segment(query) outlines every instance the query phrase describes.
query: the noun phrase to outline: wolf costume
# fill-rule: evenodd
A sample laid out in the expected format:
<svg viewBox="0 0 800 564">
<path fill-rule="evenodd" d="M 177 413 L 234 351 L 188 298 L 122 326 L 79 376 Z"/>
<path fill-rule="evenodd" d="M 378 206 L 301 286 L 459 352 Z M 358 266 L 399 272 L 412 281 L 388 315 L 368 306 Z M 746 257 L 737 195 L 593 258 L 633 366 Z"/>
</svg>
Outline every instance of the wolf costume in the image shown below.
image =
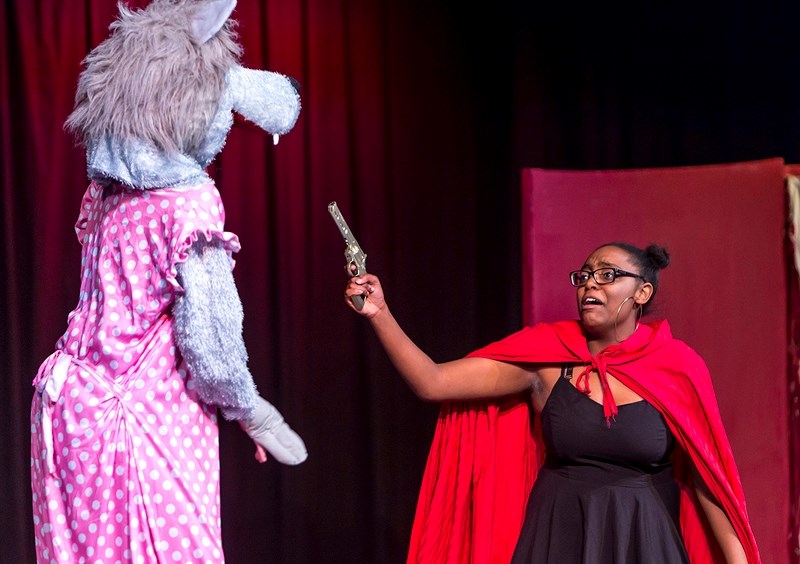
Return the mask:
<svg viewBox="0 0 800 564">
<path fill-rule="evenodd" d="M 85 145 L 89 183 L 75 228 L 83 249 L 79 305 L 69 314 L 68 327 L 38 371 L 32 405 L 31 471 L 37 559 L 42 562 L 63 561 L 149 562 L 153 561 L 222 562 L 217 407 L 227 419 L 237 420 L 254 442 L 282 464 L 296 465 L 307 459 L 306 446 L 273 405 L 260 396 L 247 366 L 247 354 L 242 335 L 243 311 L 232 273 L 232 255 L 240 249 L 237 236 L 224 229 L 225 214 L 219 192 L 205 170 L 223 146 L 237 112 L 277 138 L 294 127 L 301 105 L 296 82 L 278 73 L 243 68 L 238 62 L 241 52 L 230 16 L 236 0 L 156 0 L 138 12 L 120 6 L 120 16 L 110 27 L 111 35 L 86 57 L 77 90 L 75 108 L 65 124 Z"/>
</svg>

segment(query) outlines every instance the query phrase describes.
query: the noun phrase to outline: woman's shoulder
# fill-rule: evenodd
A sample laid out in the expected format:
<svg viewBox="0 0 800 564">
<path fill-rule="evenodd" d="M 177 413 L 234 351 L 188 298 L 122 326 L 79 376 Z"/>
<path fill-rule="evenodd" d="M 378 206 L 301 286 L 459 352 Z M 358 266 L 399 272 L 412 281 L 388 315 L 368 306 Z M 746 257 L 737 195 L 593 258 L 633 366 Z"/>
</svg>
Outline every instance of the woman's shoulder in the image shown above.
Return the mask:
<svg viewBox="0 0 800 564">
<path fill-rule="evenodd" d="M 669 364 L 671 370 L 683 373 L 692 378 L 709 378 L 708 368 L 704 359 L 693 347 L 683 340 L 675 337 L 672 333 L 667 321 L 663 320 L 649 325 L 653 330 L 653 342 L 658 344 L 659 357 Z"/>
<path fill-rule="evenodd" d="M 648 324 L 654 332 L 655 340 L 660 340 L 664 346 L 667 346 L 670 350 L 676 354 L 684 355 L 702 360 L 698 352 L 685 341 L 673 335 L 671 327 L 667 319 L 662 319 Z"/>
<path fill-rule="evenodd" d="M 546 321 L 538 322 L 531 324 L 525 326 L 519 330 L 507 336 L 505 340 L 554 338 L 567 342 L 579 341 L 580 342 L 585 342 L 585 335 L 581 323 L 577 320 L 561 320 L 552 322 Z"/>
</svg>

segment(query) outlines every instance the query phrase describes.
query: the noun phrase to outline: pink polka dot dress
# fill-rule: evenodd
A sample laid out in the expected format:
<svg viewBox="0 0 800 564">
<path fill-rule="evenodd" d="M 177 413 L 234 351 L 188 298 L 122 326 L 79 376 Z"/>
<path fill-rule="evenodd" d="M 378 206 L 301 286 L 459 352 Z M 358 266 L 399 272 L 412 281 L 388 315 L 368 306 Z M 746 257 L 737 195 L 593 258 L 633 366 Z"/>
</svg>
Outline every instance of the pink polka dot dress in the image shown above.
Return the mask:
<svg viewBox="0 0 800 564">
<path fill-rule="evenodd" d="M 112 563 L 223 563 L 220 515 L 217 409 L 199 402 L 174 341 L 171 310 L 176 294 L 181 291 L 176 279 L 176 265 L 186 258 L 189 246 L 200 237 L 219 237 L 230 254 L 240 250 L 237 236 L 224 231 L 224 212 L 219 193 L 212 183 L 183 189 L 138 190 L 118 185 L 104 187 L 92 182 L 84 197 L 76 231 L 82 246 L 82 276 L 79 303 L 69 316 L 67 329 L 56 345 L 56 351 L 43 362 L 36 377 L 31 416 L 31 473 L 36 552 L 38 562 Z"/>
</svg>

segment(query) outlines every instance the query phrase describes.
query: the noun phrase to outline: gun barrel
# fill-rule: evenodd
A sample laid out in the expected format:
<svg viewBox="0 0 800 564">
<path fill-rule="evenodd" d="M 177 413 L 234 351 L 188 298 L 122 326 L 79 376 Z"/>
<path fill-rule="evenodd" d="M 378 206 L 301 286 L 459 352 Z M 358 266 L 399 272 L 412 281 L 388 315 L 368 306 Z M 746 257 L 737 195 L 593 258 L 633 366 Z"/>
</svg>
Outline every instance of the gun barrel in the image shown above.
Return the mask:
<svg viewBox="0 0 800 564">
<path fill-rule="evenodd" d="M 366 254 L 361 248 L 343 217 L 338 207 L 337 203 L 334 201 L 328 205 L 328 209 L 344 239 L 346 244 L 345 251 L 346 264 L 345 269 L 349 276 L 356 275 L 361 275 L 366 273 Z M 353 295 L 351 300 L 357 309 L 360 310 L 364 307 L 365 296 Z"/>
<path fill-rule="evenodd" d="M 359 246 L 347 223 L 341 213 L 336 202 L 334 201 L 328 205 L 328 210 L 333 218 L 338 228 L 348 245 L 354 245 Z"/>
</svg>

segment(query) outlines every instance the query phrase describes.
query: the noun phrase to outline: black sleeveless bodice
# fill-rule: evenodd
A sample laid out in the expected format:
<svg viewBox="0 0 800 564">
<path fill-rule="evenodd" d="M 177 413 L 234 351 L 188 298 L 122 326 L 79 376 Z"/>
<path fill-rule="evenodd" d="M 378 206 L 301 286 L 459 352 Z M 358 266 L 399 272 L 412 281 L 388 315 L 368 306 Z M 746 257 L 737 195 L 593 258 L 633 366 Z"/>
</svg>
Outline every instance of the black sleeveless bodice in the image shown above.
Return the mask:
<svg viewBox="0 0 800 564">
<path fill-rule="evenodd" d="M 669 459 L 675 441 L 661 414 L 645 400 L 618 406 L 618 414 L 608 427 L 601 405 L 579 391 L 565 378 L 558 378 L 541 414 L 542 434 L 546 450 L 546 462 L 540 470 L 529 500 L 524 523 L 512 562 L 516 564 L 600 564 L 689 563 L 679 529 L 679 489 L 672 477 L 672 467 Z"/>
</svg>

